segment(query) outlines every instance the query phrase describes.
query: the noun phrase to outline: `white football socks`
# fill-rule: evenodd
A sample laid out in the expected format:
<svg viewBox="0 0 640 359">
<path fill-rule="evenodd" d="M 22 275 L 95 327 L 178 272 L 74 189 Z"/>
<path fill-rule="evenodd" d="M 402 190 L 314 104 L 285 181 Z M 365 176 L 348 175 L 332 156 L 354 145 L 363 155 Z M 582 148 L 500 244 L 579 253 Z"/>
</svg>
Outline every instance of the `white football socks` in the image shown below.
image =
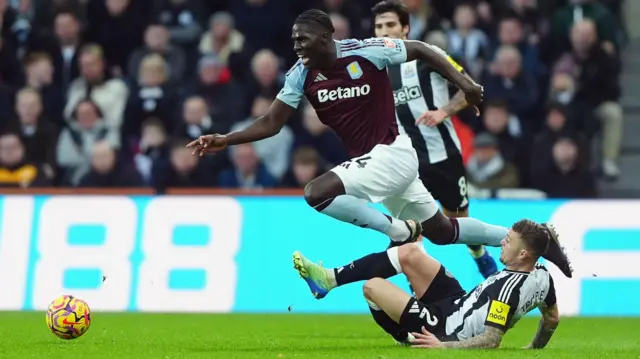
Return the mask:
<svg viewBox="0 0 640 359">
<path fill-rule="evenodd" d="M 499 226 L 489 224 L 470 217 L 466 217 L 462 218 L 456 218 L 459 225 L 459 232 L 457 244 L 484 245 L 495 247 L 499 247 L 501 246 L 500 242 L 504 239 L 509 230 L 505 227 Z"/>
<path fill-rule="evenodd" d="M 347 195 L 339 195 L 328 206 L 321 210 L 321 212 L 334 218 L 363 228 L 368 228 L 382 233 L 388 236 L 394 241 L 403 241 L 409 238 L 410 232 L 406 225 L 403 221 L 387 216 L 381 212 L 368 206 L 365 202 L 355 196 Z"/>
</svg>

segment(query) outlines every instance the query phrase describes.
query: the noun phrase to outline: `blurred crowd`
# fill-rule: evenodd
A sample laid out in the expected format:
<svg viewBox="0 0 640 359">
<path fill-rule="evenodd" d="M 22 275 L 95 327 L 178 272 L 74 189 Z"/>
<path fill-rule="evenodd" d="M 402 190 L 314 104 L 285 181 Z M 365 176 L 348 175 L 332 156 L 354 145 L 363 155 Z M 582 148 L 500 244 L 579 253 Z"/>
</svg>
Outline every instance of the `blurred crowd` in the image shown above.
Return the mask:
<svg viewBox="0 0 640 359">
<path fill-rule="evenodd" d="M 266 112 L 283 84 L 284 74 L 296 61 L 289 36 L 295 15 L 309 8 L 321 8 L 332 15 L 336 39 L 373 37 L 373 21 L 369 11 L 375 0 L 0 0 L 0 186 L 154 187 L 159 191 L 174 187 L 261 188 L 299 188 L 334 165 L 348 159 L 345 150 L 333 132 L 321 123 L 310 105 L 302 105 L 294 119 L 276 136 L 253 144 L 236 146 L 216 156 L 195 158 L 184 145 L 203 134 L 241 129 Z M 623 115 L 620 103 L 620 54 L 627 40 L 620 15 L 622 0 L 404 0 L 411 13 L 410 39 L 422 40 L 440 46 L 463 65 L 485 88 L 485 105 L 479 119 L 468 110 L 453 118 L 465 142 L 464 156 L 470 183 L 479 188 L 538 188 L 552 197 L 595 197 L 595 179 L 598 174 L 614 180 L 620 173 L 617 163 L 620 147 Z M 594 138 L 602 138 L 597 151 L 590 151 Z"/>
</svg>

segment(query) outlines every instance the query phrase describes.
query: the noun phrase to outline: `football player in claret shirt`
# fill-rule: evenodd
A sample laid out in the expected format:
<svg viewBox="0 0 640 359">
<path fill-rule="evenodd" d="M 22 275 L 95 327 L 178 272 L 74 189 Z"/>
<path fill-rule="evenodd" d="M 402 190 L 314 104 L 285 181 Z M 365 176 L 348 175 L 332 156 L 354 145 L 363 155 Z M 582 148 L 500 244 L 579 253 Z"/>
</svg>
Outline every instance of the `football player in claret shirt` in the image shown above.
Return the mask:
<svg viewBox="0 0 640 359">
<path fill-rule="evenodd" d="M 202 136 L 188 145 L 196 156 L 219 151 L 229 146 L 256 141 L 276 135 L 295 111 L 304 96 L 313 106 L 321 122 L 333 129 L 347 148 L 352 158 L 310 182 L 305 188 L 305 198 L 308 204 L 318 211 L 339 220 L 383 233 L 390 237 L 392 246 L 415 241 L 422 235 L 437 244 L 443 245 L 456 243 L 498 246 L 507 232 L 506 228 L 492 225 L 470 218 L 449 218 L 442 214 L 434 199 L 421 182 L 418 175 L 418 158 L 409 138 L 398 133 L 393 95 L 386 70 L 386 66 L 416 60 L 420 60 L 436 70 L 464 92 L 467 103 L 472 106 L 480 106 L 484 89 L 469 77 L 462 73 L 438 51 L 423 42 L 388 38 L 354 39 L 337 41 L 333 39 L 334 28 L 328 15 L 320 10 L 309 10 L 298 16 L 292 29 L 292 40 L 299 59 L 287 73 L 285 84 L 267 113 L 245 129 L 224 135 L 216 134 Z M 368 206 L 363 200 L 374 203 L 381 202 L 391 212 L 390 216 Z"/>
</svg>

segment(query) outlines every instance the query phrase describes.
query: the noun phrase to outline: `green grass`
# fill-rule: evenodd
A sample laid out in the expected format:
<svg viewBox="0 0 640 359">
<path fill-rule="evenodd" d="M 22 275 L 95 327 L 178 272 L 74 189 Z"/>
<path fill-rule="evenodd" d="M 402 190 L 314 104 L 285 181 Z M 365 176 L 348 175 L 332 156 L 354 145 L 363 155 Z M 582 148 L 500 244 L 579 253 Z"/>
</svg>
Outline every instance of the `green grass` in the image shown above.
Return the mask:
<svg viewBox="0 0 640 359">
<path fill-rule="evenodd" d="M 70 341 L 59 340 L 48 331 L 43 313 L 0 313 L 0 359 L 17 358 L 111 359 L 130 358 L 148 359 L 209 358 L 303 359 L 326 358 L 350 359 L 363 358 L 375 359 L 448 358 L 558 358 L 640 358 L 640 318 L 593 319 L 579 318 L 564 318 L 546 350 L 536 351 L 520 350 L 534 335 L 537 324 L 537 318 L 525 318 L 507 334 L 500 349 L 492 351 L 429 350 L 408 348 L 395 346 L 391 338 L 381 331 L 368 316 L 335 315 L 329 316 L 295 314 L 273 315 L 256 314 L 212 315 L 190 314 L 116 314 L 94 313 L 91 328 L 83 337 Z"/>
</svg>

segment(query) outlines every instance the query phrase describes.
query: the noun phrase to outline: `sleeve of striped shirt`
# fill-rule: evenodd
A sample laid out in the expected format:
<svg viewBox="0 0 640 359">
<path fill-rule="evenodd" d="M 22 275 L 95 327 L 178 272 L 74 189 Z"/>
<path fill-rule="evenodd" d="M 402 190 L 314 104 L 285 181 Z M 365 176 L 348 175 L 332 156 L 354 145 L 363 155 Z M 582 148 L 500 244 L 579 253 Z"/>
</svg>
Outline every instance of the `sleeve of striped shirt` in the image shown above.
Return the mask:
<svg viewBox="0 0 640 359">
<path fill-rule="evenodd" d="M 304 84 L 307 72 L 300 59 L 296 64 L 286 73 L 285 83 L 283 87 L 276 97 L 279 100 L 294 108 L 297 108 L 304 94 Z"/>
<path fill-rule="evenodd" d="M 519 305 L 520 289 L 526 278 L 525 274 L 514 273 L 513 274 L 493 284 L 497 287 L 491 289 L 491 298 L 485 321 L 485 325 L 494 327 L 505 331 L 509 328 L 511 320 Z"/>
<path fill-rule="evenodd" d="M 556 297 L 556 293 L 553 279 L 549 274 L 549 289 L 547 295 L 544 300 L 545 305 L 548 307 L 552 306 L 557 303 Z"/>
<path fill-rule="evenodd" d="M 401 39 L 383 38 L 371 38 L 359 41 L 344 42 L 341 46 L 341 50 L 344 56 L 351 55 L 355 55 L 363 57 L 375 64 L 377 68 L 381 70 L 390 65 L 398 64 L 406 62 L 407 58 L 406 48 L 404 43 Z"/>
</svg>

